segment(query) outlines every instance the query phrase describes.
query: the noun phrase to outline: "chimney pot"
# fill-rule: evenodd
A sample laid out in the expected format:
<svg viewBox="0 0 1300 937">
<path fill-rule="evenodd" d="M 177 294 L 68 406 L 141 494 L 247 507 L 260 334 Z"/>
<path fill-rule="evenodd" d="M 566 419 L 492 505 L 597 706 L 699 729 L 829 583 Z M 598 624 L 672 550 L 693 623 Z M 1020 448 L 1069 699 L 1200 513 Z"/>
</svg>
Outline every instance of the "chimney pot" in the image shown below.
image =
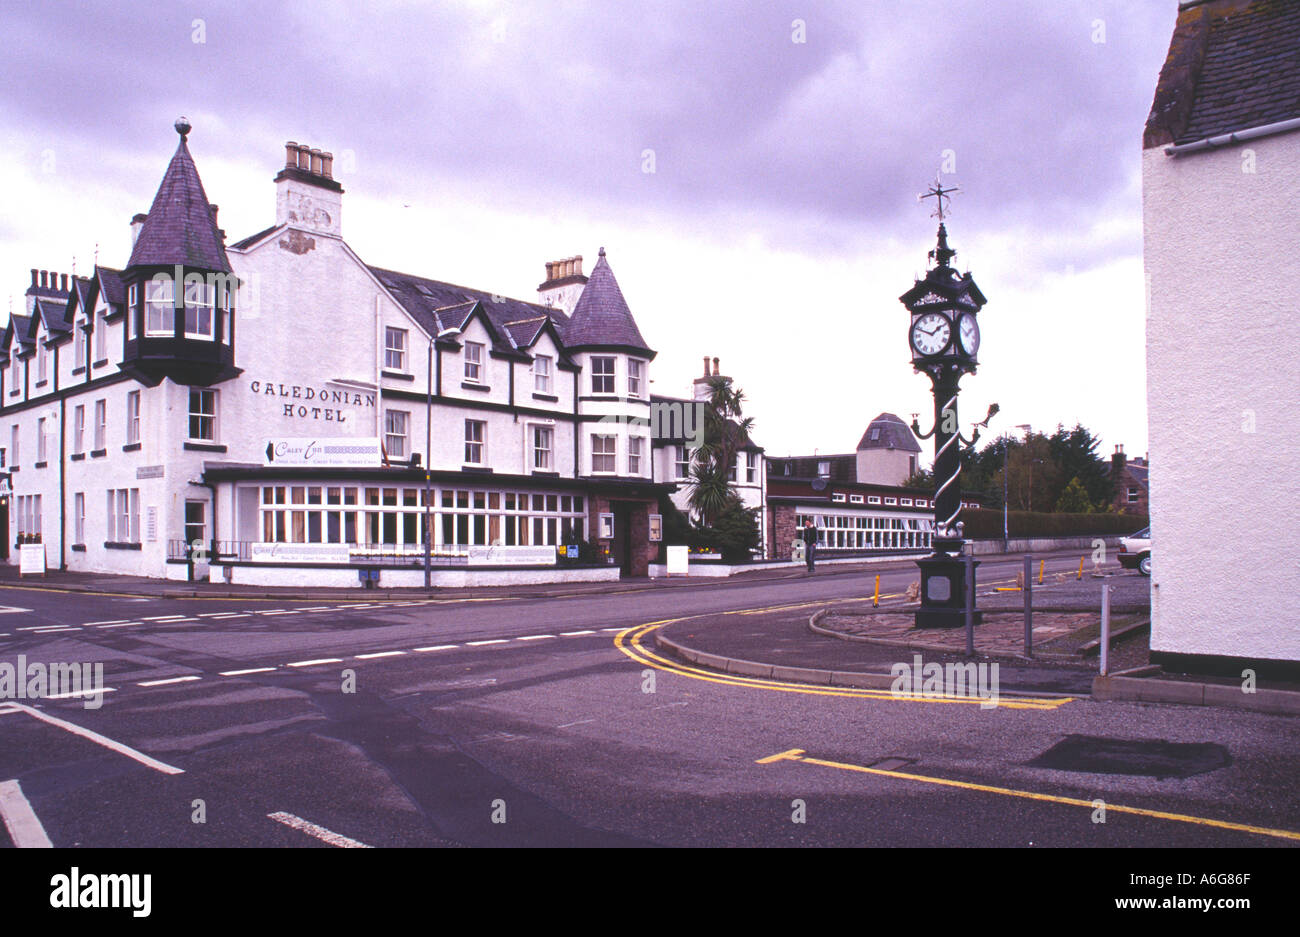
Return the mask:
<svg viewBox="0 0 1300 937">
<path fill-rule="evenodd" d="M 703 360 L 704 360 L 704 377 L 710 377 L 709 361 L 709 357 L 706 355 Z"/>
<path fill-rule="evenodd" d="M 210 207 L 212 218 L 214 224 L 217 222 L 219 207 L 216 203 L 210 203 Z"/>
<path fill-rule="evenodd" d="M 322 151 L 316 147 L 310 150 L 310 171 L 314 174 L 321 175 L 323 166 Z"/>
<path fill-rule="evenodd" d="M 575 259 L 576 263 L 576 271 L 577 275 L 582 276 L 582 263 L 583 259 L 582 255 L 576 255 Z"/>
<path fill-rule="evenodd" d="M 60 287 L 61 291 L 66 292 L 68 291 L 68 274 L 60 274 Z"/>
<path fill-rule="evenodd" d="M 298 144 L 294 141 L 287 141 L 285 145 L 285 168 L 297 168 L 297 150 Z"/>
<path fill-rule="evenodd" d="M 719 358 L 714 356 L 713 361 L 713 376 L 719 376 Z"/>
<path fill-rule="evenodd" d="M 38 268 L 31 268 L 31 287 L 38 287 Z"/>
<path fill-rule="evenodd" d="M 327 178 L 332 178 L 332 167 L 333 157 L 332 153 L 326 152 L 321 155 L 322 161 L 322 175 Z"/>
<path fill-rule="evenodd" d="M 42 270 L 40 273 L 41 284 L 40 284 L 42 288 L 48 288 L 49 283 L 48 279 L 49 275 L 48 271 Z"/>
</svg>

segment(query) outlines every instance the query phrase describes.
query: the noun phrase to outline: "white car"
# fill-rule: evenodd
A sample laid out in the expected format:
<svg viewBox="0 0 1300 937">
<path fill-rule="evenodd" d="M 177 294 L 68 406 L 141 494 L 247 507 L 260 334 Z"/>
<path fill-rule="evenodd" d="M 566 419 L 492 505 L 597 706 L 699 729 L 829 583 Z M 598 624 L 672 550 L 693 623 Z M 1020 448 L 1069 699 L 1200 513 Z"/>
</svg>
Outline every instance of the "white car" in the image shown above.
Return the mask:
<svg viewBox="0 0 1300 937">
<path fill-rule="evenodd" d="M 1150 528 L 1148 527 L 1120 540 L 1119 561 L 1123 568 L 1136 568 L 1142 575 L 1150 577 L 1151 573 L 1151 549 Z"/>
</svg>

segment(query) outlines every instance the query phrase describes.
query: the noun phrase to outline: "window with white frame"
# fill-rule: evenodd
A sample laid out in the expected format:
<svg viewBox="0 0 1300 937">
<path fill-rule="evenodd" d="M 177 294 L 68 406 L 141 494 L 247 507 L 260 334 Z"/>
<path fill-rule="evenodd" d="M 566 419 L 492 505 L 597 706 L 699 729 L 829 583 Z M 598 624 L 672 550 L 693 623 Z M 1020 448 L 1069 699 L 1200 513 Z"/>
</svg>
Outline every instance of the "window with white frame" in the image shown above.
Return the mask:
<svg viewBox="0 0 1300 937">
<path fill-rule="evenodd" d="M 466 464 L 477 465 L 483 464 L 485 460 L 486 421 L 467 420 L 465 422 L 465 435 L 464 460 Z"/>
<path fill-rule="evenodd" d="M 728 471 L 727 476 L 728 480 L 733 482 L 737 480 L 737 458 L 739 457 L 734 455 L 728 467 Z"/>
<path fill-rule="evenodd" d="M 861 494 L 850 494 L 849 499 L 850 503 L 857 504 L 861 504 L 865 501 Z"/>
<path fill-rule="evenodd" d="M 26 537 L 36 542 L 41 542 L 42 508 L 42 495 L 37 495 L 16 496 L 15 501 L 17 532 L 20 537 Z"/>
<path fill-rule="evenodd" d="M 39 418 L 37 421 L 37 452 L 36 461 L 39 463 L 45 463 L 47 454 L 46 449 L 46 426 L 47 422 L 46 418 Z"/>
<path fill-rule="evenodd" d="M 20 465 L 20 452 L 19 448 L 20 434 L 19 426 L 15 423 L 11 428 L 10 465 L 15 466 Z"/>
<path fill-rule="evenodd" d="M 185 505 L 185 543 L 192 548 L 197 547 L 202 548 L 208 539 L 206 535 L 206 515 L 207 501 L 187 501 Z M 320 542 L 320 538 L 318 537 L 312 542 Z"/>
<path fill-rule="evenodd" d="M 214 335 L 214 284 L 204 282 L 199 276 L 187 276 L 183 282 L 185 307 L 184 316 L 184 332 L 187 337 L 194 337 L 212 339 Z"/>
<path fill-rule="evenodd" d="M 212 442 L 217 441 L 217 390 L 192 388 L 189 393 L 189 402 L 187 428 L 188 438 L 195 441 Z"/>
<path fill-rule="evenodd" d="M 817 467 L 817 474 L 821 477 L 827 477 L 830 473 L 830 461 L 819 461 Z"/>
<path fill-rule="evenodd" d="M 74 495 L 74 508 L 73 512 L 74 526 L 74 543 L 84 545 L 85 541 L 85 496 L 83 492 L 76 492 Z"/>
<path fill-rule="evenodd" d="M 10 362 L 10 390 L 16 393 L 20 390 L 21 370 L 21 363 L 15 354 L 11 354 Z"/>
<path fill-rule="evenodd" d="M 912 506 L 912 498 L 904 498 L 900 500 L 902 506 Z"/>
<path fill-rule="evenodd" d="M 758 454 L 753 452 L 745 452 L 746 472 L 746 482 L 751 484 L 757 482 L 757 476 Z"/>
<path fill-rule="evenodd" d="M 644 393 L 644 362 L 636 359 L 628 359 L 628 396 L 633 397 L 642 397 Z"/>
<path fill-rule="evenodd" d="M 162 274 L 146 282 L 145 311 L 145 335 L 165 337 L 174 335 L 174 318 L 175 310 L 174 281 Z M 97 326 L 97 333 L 101 330 L 104 321 L 101 316 Z M 106 341 L 105 351 L 101 352 L 97 345 L 97 355 L 102 358 L 106 353 Z"/>
<path fill-rule="evenodd" d="M 140 419 L 141 392 L 138 390 L 127 393 L 127 421 L 126 430 L 127 444 L 133 444 L 140 441 L 141 417 Z"/>
<path fill-rule="evenodd" d="M 1140 497 L 1140 490 L 1136 487 L 1128 487 L 1127 492 L 1127 499 L 1128 503 L 1135 503 L 1139 501 Z"/>
<path fill-rule="evenodd" d="M 642 475 L 642 462 L 644 450 L 644 437 L 629 437 L 628 462 L 628 470 L 630 475 Z"/>
<path fill-rule="evenodd" d="M 887 505 L 897 505 L 897 498 L 893 497 L 885 497 L 884 502 Z"/>
<path fill-rule="evenodd" d="M 833 493 L 831 498 L 832 502 L 839 503 L 843 503 L 847 500 L 845 494 L 841 493 Z"/>
<path fill-rule="evenodd" d="M 139 489 L 108 489 L 106 496 L 106 538 L 107 542 L 126 543 L 140 543 L 139 510 Z"/>
<path fill-rule="evenodd" d="M 543 355 L 536 355 L 533 362 L 534 392 L 550 394 L 552 390 L 552 370 L 553 360 L 551 356 Z"/>
<path fill-rule="evenodd" d="M 482 383 L 483 361 L 484 343 L 466 341 L 464 348 L 464 380 L 469 382 Z"/>
<path fill-rule="evenodd" d="M 79 454 L 83 452 L 85 421 L 85 405 L 77 405 L 74 410 L 73 431 L 73 454 Z"/>
<path fill-rule="evenodd" d="M 553 460 L 554 433 L 553 428 L 545 426 L 532 426 L 533 470 L 548 471 L 552 469 Z"/>
<path fill-rule="evenodd" d="M 104 450 L 106 446 L 106 399 L 95 400 L 95 420 L 93 446 L 93 450 Z"/>
<path fill-rule="evenodd" d="M 611 356 L 593 356 L 591 360 L 591 394 L 615 394 L 615 358 Z"/>
<path fill-rule="evenodd" d="M 389 409 L 385 413 L 385 450 L 390 459 L 405 459 L 408 455 L 408 434 L 409 412 Z"/>
<path fill-rule="evenodd" d="M 391 327 L 386 327 L 385 334 L 385 348 L 384 367 L 389 370 L 400 371 L 406 371 L 407 330 Z"/>
<path fill-rule="evenodd" d="M 592 434 L 591 439 L 592 461 L 592 473 L 615 473 L 617 469 L 617 437 L 613 435 L 597 434 Z"/>
<path fill-rule="evenodd" d="M 86 320 L 84 317 L 77 319 L 74 335 L 74 368 L 83 369 L 87 363 L 87 356 L 88 336 L 86 330 Z"/>
<path fill-rule="evenodd" d="M 39 343 L 38 366 L 38 374 L 37 379 L 38 383 L 45 383 L 48 379 L 50 350 L 43 340 Z"/>
<path fill-rule="evenodd" d="M 881 504 L 881 500 L 880 496 L 868 496 L 868 504 L 872 504 L 877 505 Z"/>
<path fill-rule="evenodd" d="M 95 339 L 95 360 L 103 360 L 107 358 L 107 324 L 106 319 L 107 311 L 103 306 L 96 310 L 94 331 Z"/>
<path fill-rule="evenodd" d="M 673 446 L 674 456 L 674 475 L 676 479 L 685 479 L 689 477 L 691 466 L 689 452 L 686 446 L 682 445 Z"/>
</svg>

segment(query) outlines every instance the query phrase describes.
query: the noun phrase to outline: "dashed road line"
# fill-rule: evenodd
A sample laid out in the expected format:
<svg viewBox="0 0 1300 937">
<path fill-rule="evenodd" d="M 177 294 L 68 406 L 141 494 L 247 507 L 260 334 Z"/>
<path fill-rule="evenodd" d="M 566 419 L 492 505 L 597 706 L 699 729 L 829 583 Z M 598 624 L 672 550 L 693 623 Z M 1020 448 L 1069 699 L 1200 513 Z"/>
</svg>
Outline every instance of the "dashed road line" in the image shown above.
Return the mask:
<svg viewBox="0 0 1300 937">
<path fill-rule="evenodd" d="M 578 636 L 594 634 L 597 633 L 593 630 L 576 630 L 578 631 L 560 632 L 561 636 Z"/>
<path fill-rule="evenodd" d="M 241 676 L 246 675 L 260 673 L 273 672 L 278 668 L 274 667 L 260 667 L 221 672 L 218 675 L 225 677 Z"/>
<path fill-rule="evenodd" d="M 173 620 L 186 617 L 182 615 L 167 615 L 163 616 L 142 616 L 141 621 L 161 622 Z"/>
<path fill-rule="evenodd" d="M 432 652 L 457 648 L 460 645 L 452 644 L 441 645 L 413 648 L 414 652 L 424 653 L 425 652 Z"/>
<path fill-rule="evenodd" d="M 8 831 L 13 844 L 19 848 L 52 848 L 53 845 L 23 792 L 17 779 L 0 782 L 0 818 Z"/>
<path fill-rule="evenodd" d="M 185 676 L 140 682 L 135 685 L 143 687 L 151 687 L 175 684 L 198 681 L 202 679 L 200 676 L 194 675 Z"/>
<path fill-rule="evenodd" d="M 100 626 L 105 629 L 133 626 L 138 626 L 142 624 L 142 622 L 125 622 L 121 623 Z"/>
<path fill-rule="evenodd" d="M 466 642 L 466 646 L 474 647 L 507 643 L 507 639 L 489 639 L 485 640 Z"/>
<path fill-rule="evenodd" d="M 331 845 L 342 848 L 373 848 L 362 842 L 332 831 L 306 820 L 286 812 L 277 812 L 266 815 L 269 818 Z"/>
<path fill-rule="evenodd" d="M 323 659 L 317 659 L 287 663 L 288 667 L 300 668 L 319 665 L 340 663 L 344 660 L 340 658 L 327 658 Z"/>
<path fill-rule="evenodd" d="M 46 696 L 42 699 L 51 700 L 79 699 L 87 697 L 93 697 L 102 694 L 116 692 L 116 689 L 112 687 L 103 687 L 95 690 L 88 690 L 74 691 Z"/>
<path fill-rule="evenodd" d="M 49 626 L 32 629 L 32 633 L 37 634 L 45 634 L 55 632 L 61 632 L 81 630 L 80 628 L 67 626 Z"/>
<path fill-rule="evenodd" d="M 514 640 L 527 641 L 556 638 L 557 635 L 547 634 L 541 634 L 537 635 L 519 636 Z"/>
<path fill-rule="evenodd" d="M 377 652 L 373 653 L 356 655 L 357 659 L 362 660 L 377 659 L 403 655 L 407 652 L 398 650 L 393 651 Z"/>
<path fill-rule="evenodd" d="M 109 620 L 85 623 L 85 626 L 89 627 L 109 625 L 122 624 L 133 622 L 133 620 L 127 619 L 123 619 L 119 620 Z"/>
</svg>

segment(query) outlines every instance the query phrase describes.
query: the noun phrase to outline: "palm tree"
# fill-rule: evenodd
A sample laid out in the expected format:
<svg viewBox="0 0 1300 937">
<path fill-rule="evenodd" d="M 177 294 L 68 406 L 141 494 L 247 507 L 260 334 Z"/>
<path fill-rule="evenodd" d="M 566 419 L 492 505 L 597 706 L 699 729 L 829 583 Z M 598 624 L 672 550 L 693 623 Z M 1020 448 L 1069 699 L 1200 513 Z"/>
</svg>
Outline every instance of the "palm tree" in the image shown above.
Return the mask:
<svg viewBox="0 0 1300 937">
<path fill-rule="evenodd" d="M 710 379 L 710 397 L 704 410 L 703 441 L 694 454 L 689 502 L 705 526 L 711 526 L 730 498 L 735 497 L 730 474 L 740 448 L 747 440 L 754 423 L 753 417 L 743 417 L 744 391 L 733 387 L 729 379 L 719 376 Z"/>
</svg>

